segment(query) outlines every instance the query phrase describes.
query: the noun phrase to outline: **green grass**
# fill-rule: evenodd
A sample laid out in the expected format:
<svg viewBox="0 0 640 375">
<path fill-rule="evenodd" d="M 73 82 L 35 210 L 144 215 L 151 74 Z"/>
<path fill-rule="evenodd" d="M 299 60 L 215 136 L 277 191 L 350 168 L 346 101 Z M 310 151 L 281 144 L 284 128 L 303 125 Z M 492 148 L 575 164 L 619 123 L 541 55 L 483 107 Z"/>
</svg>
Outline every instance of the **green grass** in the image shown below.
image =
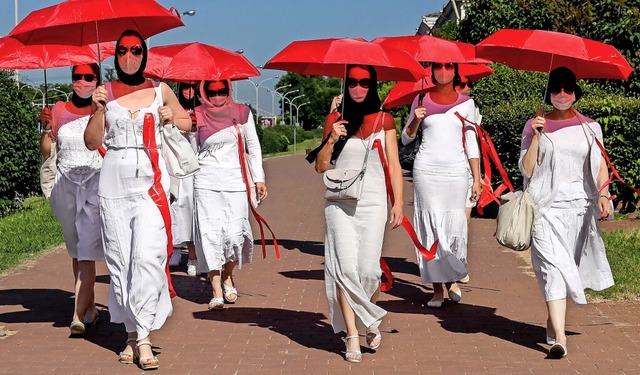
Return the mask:
<svg viewBox="0 0 640 375">
<path fill-rule="evenodd" d="M 618 300 L 638 300 L 640 297 L 640 283 L 638 283 L 638 275 L 640 275 L 640 230 L 637 229 L 633 230 L 618 230 L 602 233 L 607 251 L 607 255 L 611 267 L 615 282 L 614 286 L 603 291 L 597 292 L 589 290 L 588 295 L 593 298 L 597 299 Z"/>
<path fill-rule="evenodd" d="M 14 214 L 0 218 L 0 273 L 18 265 L 22 262 L 31 258 L 62 243 L 63 241 L 60 224 L 51 210 L 48 202 L 42 196 L 25 199 L 24 209 Z"/>
<path fill-rule="evenodd" d="M 298 142 L 296 146 L 295 154 L 306 154 L 306 149 L 313 149 L 319 146 L 321 142 L 321 139 L 308 139 L 301 142 Z M 294 154 L 294 145 L 289 145 L 287 151 L 283 152 L 264 154 L 262 157 L 267 158 L 279 156 L 290 155 Z"/>
</svg>

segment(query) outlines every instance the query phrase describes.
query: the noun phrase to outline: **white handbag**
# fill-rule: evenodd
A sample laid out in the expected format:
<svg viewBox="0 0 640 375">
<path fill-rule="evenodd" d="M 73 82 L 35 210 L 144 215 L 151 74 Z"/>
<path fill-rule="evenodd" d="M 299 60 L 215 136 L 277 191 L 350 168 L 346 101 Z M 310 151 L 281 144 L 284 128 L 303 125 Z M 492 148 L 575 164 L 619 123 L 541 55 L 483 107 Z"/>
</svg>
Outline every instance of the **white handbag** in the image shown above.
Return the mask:
<svg viewBox="0 0 640 375">
<path fill-rule="evenodd" d="M 359 200 L 361 195 L 363 184 L 363 180 L 366 169 L 366 158 L 362 169 L 345 169 L 343 168 L 326 170 L 323 176 L 323 181 L 326 187 L 325 195 L 325 199 L 330 201 L 349 200 Z"/>
<path fill-rule="evenodd" d="M 197 156 L 188 140 L 183 136 L 178 128 L 173 124 L 169 124 L 161 127 L 162 137 L 162 141 L 161 152 L 166 164 L 169 175 L 179 179 L 189 177 L 195 175 L 200 169 Z"/>
<path fill-rule="evenodd" d="M 532 233 L 532 228 L 535 215 L 535 205 L 531 196 L 527 190 L 511 192 L 500 196 L 502 203 L 499 208 L 497 219 L 496 239 L 501 245 L 517 251 L 522 251 L 530 248 Z"/>
<path fill-rule="evenodd" d="M 41 189 L 45 198 L 49 199 L 51 194 L 57 172 L 57 147 L 56 143 L 52 142 L 50 150 L 50 156 L 45 160 L 41 166 L 40 171 L 40 183 Z"/>
</svg>

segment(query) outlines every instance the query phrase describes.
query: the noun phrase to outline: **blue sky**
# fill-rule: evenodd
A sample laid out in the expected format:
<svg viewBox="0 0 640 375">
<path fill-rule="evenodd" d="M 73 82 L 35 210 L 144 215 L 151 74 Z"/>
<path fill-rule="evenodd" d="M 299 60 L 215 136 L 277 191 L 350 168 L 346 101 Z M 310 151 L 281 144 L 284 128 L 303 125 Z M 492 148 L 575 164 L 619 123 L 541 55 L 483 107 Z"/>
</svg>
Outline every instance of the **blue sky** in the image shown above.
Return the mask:
<svg viewBox="0 0 640 375">
<path fill-rule="evenodd" d="M 422 15 L 440 10 L 447 0 L 327 0 L 321 1 L 299 0 L 239 0 L 229 1 L 207 0 L 158 0 L 165 7 L 175 6 L 181 12 L 191 9 L 196 10 L 196 15 L 182 18 L 186 26 L 170 30 L 151 38 L 150 45 L 154 46 L 195 41 L 206 43 L 232 50 L 242 49 L 246 57 L 256 66 L 261 65 L 292 41 L 332 37 L 362 37 L 368 40 L 381 36 L 413 35 L 421 20 Z M 13 0 L 0 0 L 0 34 L 5 35 L 15 26 Z M 55 0 L 18 0 L 18 20 L 22 20 L 31 11 L 60 3 Z M 248 83 L 239 83 L 237 87 L 239 99 L 246 102 L 255 102 L 255 87 Z M 70 78 L 67 69 L 51 70 L 48 76 L 52 82 L 67 83 Z M 260 107 L 270 111 L 271 94 L 260 88 Z M 263 69 L 262 76 L 251 79 L 256 83 L 284 72 Z M 38 83 L 42 83 L 42 72 L 20 72 L 23 76 Z M 273 88 L 276 78 L 264 83 L 266 87 Z"/>
</svg>

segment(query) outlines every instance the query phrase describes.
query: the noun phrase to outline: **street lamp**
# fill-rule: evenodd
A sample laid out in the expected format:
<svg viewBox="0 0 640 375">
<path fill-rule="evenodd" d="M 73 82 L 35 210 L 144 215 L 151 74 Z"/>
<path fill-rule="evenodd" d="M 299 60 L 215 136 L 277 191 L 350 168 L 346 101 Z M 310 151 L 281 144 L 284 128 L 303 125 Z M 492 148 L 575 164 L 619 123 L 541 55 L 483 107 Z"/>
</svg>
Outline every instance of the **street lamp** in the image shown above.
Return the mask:
<svg viewBox="0 0 640 375">
<path fill-rule="evenodd" d="M 294 99 L 300 98 L 306 96 L 305 94 L 302 94 L 293 98 L 289 101 L 290 107 L 290 120 L 291 124 L 295 126 L 295 124 L 293 124 L 292 107 L 292 102 L 296 100 Z"/>
<path fill-rule="evenodd" d="M 281 95 L 281 99 L 282 119 L 282 124 L 284 124 L 284 102 L 285 98 L 290 102 L 288 103 L 292 102 L 287 98 L 286 97 L 287 95 L 292 93 L 296 93 L 300 91 L 297 89 L 284 93 L 286 94 Z"/>
<path fill-rule="evenodd" d="M 279 78 L 279 75 L 275 75 L 277 76 L 267 78 L 263 80 L 257 84 L 254 82 L 250 80 L 247 81 L 251 83 L 255 86 L 256 100 L 256 124 L 258 124 L 259 116 L 259 97 L 258 99 L 259 91 L 259 87 L 265 82 L 269 80 Z"/>
<path fill-rule="evenodd" d="M 181 13 L 184 16 L 194 16 L 196 13 L 197 12 L 193 9 L 191 9 Z M 150 48 L 151 46 L 150 42 L 151 38 L 152 37 L 148 37 L 146 40 L 147 48 Z M 17 0 L 16 1 L 17 3 Z"/>
<path fill-rule="evenodd" d="M 288 85 L 281 86 L 273 90 L 267 89 L 267 91 L 271 93 L 272 99 L 272 113 L 275 117 L 275 94 L 278 93 L 279 95 L 278 90 L 280 89 L 289 87 L 293 86 L 290 84 L 286 84 Z"/>
<path fill-rule="evenodd" d="M 310 103 L 310 101 L 308 101 L 299 105 L 297 105 L 293 104 L 296 110 L 296 121 L 295 123 L 297 127 L 299 123 L 299 108 L 305 105 L 311 104 Z"/>
</svg>

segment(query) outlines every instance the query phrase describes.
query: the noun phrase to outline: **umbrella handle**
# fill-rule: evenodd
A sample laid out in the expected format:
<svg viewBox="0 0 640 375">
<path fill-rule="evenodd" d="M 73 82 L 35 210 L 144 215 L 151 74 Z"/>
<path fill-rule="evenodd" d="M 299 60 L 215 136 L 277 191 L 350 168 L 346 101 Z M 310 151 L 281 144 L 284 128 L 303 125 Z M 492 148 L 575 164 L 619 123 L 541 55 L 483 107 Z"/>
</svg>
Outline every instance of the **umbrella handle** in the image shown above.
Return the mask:
<svg viewBox="0 0 640 375">
<path fill-rule="evenodd" d="M 102 83 L 102 77 L 103 71 L 102 73 L 101 59 L 101 55 L 99 37 L 98 24 L 96 20 L 95 24 L 96 30 L 96 37 L 97 55 L 98 59 L 99 73 L 97 79 L 97 86 L 100 86 Z"/>
</svg>

